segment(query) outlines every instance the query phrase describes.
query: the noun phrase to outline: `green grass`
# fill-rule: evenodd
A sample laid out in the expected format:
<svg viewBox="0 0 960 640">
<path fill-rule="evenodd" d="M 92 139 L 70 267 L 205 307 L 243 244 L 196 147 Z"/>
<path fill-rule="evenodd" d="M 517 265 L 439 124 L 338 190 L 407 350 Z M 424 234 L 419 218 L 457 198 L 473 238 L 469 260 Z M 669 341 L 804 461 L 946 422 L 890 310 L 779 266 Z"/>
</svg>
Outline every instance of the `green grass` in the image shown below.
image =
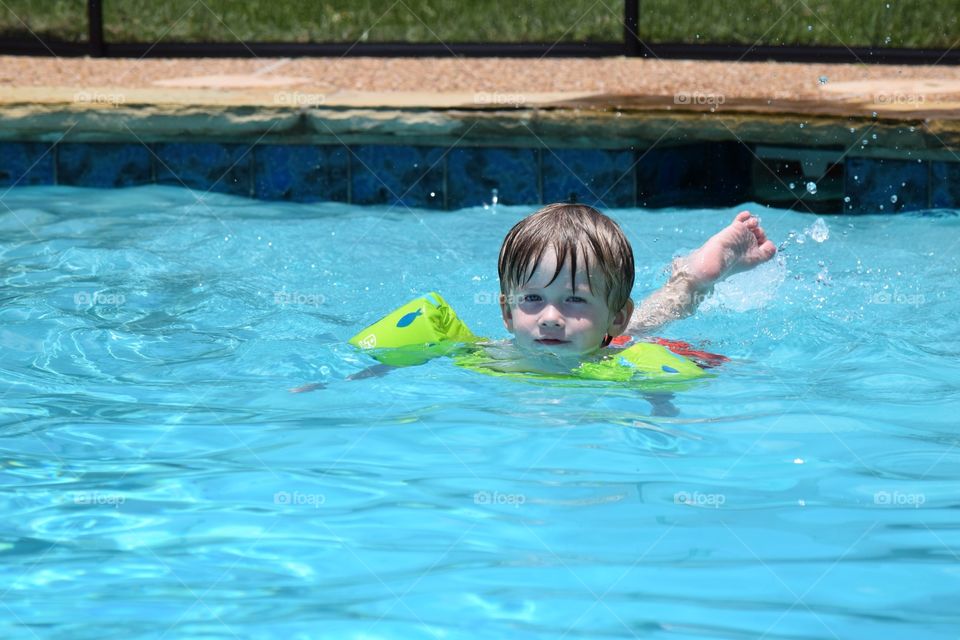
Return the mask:
<svg viewBox="0 0 960 640">
<path fill-rule="evenodd" d="M 960 41 L 960 0 L 648 0 L 641 0 L 641 21 L 640 36 L 644 41 L 661 42 L 766 44 L 770 45 L 789 44 L 838 46 L 870 46 L 951 48 Z"/>
<path fill-rule="evenodd" d="M 619 42 L 622 38 L 622 4 L 621 0 L 481 0 L 104 0 L 105 36 L 108 42 L 204 41 L 211 42 L 264 41 L 311 42 L 574 42 L 578 41 Z M 950 48 L 960 40 L 960 0 L 641 0 L 641 38 L 648 42 L 663 42 L 923 47 Z M 0 36 L 30 37 L 27 27 L 44 39 L 82 41 L 86 39 L 86 4 L 84 0 L 4 0 L 0 8 Z"/>
</svg>

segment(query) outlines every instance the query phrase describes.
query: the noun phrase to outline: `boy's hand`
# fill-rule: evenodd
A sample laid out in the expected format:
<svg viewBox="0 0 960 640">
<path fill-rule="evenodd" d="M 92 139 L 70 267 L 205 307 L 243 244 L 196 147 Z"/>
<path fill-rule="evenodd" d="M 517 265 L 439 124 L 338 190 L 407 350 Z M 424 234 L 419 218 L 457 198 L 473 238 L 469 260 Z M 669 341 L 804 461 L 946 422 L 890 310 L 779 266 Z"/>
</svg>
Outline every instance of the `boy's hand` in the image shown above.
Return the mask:
<svg viewBox="0 0 960 640">
<path fill-rule="evenodd" d="M 776 252 L 776 247 L 767 237 L 757 218 L 747 211 L 739 212 L 730 225 L 710 238 L 701 248 L 679 261 L 675 268 L 684 271 L 694 286 L 705 289 L 728 276 L 748 270 L 772 258 Z"/>
</svg>

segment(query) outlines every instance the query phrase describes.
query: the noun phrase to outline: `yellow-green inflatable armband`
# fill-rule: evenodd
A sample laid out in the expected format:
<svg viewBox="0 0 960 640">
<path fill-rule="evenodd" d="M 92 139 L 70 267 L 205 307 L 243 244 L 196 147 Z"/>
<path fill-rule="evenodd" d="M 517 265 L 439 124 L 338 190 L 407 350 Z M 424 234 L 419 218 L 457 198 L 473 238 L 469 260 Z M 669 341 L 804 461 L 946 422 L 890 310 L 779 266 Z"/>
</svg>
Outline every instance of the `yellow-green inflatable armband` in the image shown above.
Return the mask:
<svg viewBox="0 0 960 640">
<path fill-rule="evenodd" d="M 447 302 L 437 292 L 431 292 L 398 308 L 351 338 L 349 343 L 363 350 L 383 364 L 395 366 L 408 366 L 421 364 L 435 357 L 446 355 L 461 348 L 464 343 L 473 343 L 479 340 L 459 318 Z"/>
</svg>

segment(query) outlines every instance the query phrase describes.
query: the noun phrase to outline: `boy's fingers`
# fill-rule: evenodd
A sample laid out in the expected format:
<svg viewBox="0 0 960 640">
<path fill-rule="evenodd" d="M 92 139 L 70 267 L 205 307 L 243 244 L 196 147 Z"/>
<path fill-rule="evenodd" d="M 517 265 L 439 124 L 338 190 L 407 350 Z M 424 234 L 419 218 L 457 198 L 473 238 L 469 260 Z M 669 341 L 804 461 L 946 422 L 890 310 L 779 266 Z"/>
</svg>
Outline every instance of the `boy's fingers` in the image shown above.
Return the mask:
<svg viewBox="0 0 960 640">
<path fill-rule="evenodd" d="M 736 214 L 735 221 L 741 222 L 745 221 L 753 215 L 748 211 L 743 211 Z"/>
</svg>

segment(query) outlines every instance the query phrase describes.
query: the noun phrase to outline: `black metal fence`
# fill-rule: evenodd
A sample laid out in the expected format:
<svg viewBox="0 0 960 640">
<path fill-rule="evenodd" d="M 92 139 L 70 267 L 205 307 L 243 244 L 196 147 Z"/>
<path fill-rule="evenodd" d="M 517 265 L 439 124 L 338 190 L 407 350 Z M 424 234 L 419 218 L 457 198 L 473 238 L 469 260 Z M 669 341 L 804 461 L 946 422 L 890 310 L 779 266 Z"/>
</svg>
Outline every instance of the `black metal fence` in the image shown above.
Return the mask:
<svg viewBox="0 0 960 640">
<path fill-rule="evenodd" d="M 434 43 L 384 42 L 380 43 L 210 42 L 162 42 L 151 43 L 107 42 L 104 36 L 102 0 L 87 0 L 88 42 L 42 41 L 38 39 L 0 39 L 0 54 L 110 57 L 116 58 L 133 57 L 315 57 L 327 56 L 418 57 L 595 57 L 621 56 L 678 59 L 730 60 L 898 64 L 960 64 L 960 49 L 916 49 L 910 48 L 740 44 L 645 42 L 640 38 L 641 0 L 623 0 L 623 42 L 495 43 L 488 42 Z"/>
</svg>

